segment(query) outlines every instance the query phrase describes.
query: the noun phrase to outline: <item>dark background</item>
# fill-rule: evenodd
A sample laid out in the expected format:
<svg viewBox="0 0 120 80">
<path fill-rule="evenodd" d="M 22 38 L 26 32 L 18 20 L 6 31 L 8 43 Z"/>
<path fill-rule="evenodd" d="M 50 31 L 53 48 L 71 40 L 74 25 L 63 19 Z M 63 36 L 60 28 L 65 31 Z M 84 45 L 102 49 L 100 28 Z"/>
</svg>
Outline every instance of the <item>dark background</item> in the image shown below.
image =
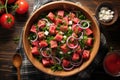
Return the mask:
<svg viewBox="0 0 120 80">
<path fill-rule="evenodd" d="M 15 50 L 17 46 L 17 43 L 13 40 L 21 35 L 20 34 L 20 33 L 25 24 L 26 21 L 30 15 L 32 11 L 34 0 L 26 0 L 28 1 L 30 6 L 29 9 L 28 13 L 27 13 L 23 15 L 19 15 L 15 13 L 12 15 L 14 15 L 16 20 L 15 19 L 15 23 L 14 27 L 9 30 L 4 29 L 0 27 L 0 80 L 16 80 L 16 76 L 11 76 L 13 68 L 12 62 L 12 58 L 15 53 Z M 120 32 L 120 17 L 119 17 L 116 23 L 108 27 L 102 26 L 100 26 L 101 32 L 103 32 L 103 34 L 104 34 L 106 38 L 107 44 L 106 43 L 108 50 L 111 46 L 114 50 L 120 50 L 120 34 L 119 36 Z M 73 0 L 75 1 L 79 1 L 82 5 L 83 6 L 84 6 L 91 10 L 93 12 L 92 16 L 93 14 L 94 16 L 95 10 L 98 4 L 104 1 L 107 1 L 112 2 L 113 5 L 118 9 L 118 13 L 120 13 L 120 0 Z M 90 80 L 120 80 L 120 77 L 115 78 L 115 77 L 110 76 L 104 72 L 104 70 L 102 66 L 102 60 L 101 63 L 96 67 L 95 68 L 91 74 Z M 33 74 L 33 77 L 31 77 L 35 80 Z"/>
</svg>

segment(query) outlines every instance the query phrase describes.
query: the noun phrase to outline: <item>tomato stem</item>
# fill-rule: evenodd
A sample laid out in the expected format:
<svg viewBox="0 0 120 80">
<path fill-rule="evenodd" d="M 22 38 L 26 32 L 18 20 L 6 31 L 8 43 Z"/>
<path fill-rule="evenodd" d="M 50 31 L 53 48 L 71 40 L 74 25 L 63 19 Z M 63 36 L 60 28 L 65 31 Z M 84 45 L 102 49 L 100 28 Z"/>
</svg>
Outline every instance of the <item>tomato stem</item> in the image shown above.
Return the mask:
<svg viewBox="0 0 120 80">
<path fill-rule="evenodd" d="M 6 14 L 7 12 L 8 14 L 7 5 L 8 0 L 6 0 L 5 5 Z"/>
</svg>

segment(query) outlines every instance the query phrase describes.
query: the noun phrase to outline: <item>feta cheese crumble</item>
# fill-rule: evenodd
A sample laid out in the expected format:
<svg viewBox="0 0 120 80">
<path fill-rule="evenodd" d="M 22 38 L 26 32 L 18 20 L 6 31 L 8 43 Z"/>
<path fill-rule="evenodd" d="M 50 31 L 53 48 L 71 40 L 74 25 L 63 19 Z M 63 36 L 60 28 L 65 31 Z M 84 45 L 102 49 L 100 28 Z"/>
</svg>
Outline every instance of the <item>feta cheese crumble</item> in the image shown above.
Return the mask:
<svg viewBox="0 0 120 80">
<path fill-rule="evenodd" d="M 61 51 L 58 53 L 63 54 L 63 52 Z"/>
<path fill-rule="evenodd" d="M 47 36 L 49 33 L 50 32 L 46 31 L 43 33 Z"/>
<path fill-rule="evenodd" d="M 71 26 L 68 27 L 71 31 L 72 27 Z"/>
<path fill-rule="evenodd" d="M 103 7 L 99 10 L 101 11 L 98 13 L 99 20 L 106 22 L 108 22 L 112 20 L 114 16 L 114 11 L 111 10 L 107 7 Z"/>
<path fill-rule="evenodd" d="M 71 25 L 74 23 L 71 21 L 70 20 L 68 24 Z"/>
<path fill-rule="evenodd" d="M 68 37 L 64 35 L 63 38 L 66 39 Z"/>
</svg>

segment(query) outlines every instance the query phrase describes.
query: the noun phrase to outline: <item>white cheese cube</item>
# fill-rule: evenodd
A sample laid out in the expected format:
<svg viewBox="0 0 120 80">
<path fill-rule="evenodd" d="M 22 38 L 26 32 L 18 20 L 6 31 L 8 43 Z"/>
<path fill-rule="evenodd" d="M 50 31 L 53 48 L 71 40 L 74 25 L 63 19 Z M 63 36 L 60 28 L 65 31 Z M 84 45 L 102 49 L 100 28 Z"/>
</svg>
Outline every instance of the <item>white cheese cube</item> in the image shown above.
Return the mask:
<svg viewBox="0 0 120 80">
<path fill-rule="evenodd" d="M 70 20 L 68 24 L 71 25 L 74 23 L 71 21 Z"/>
<path fill-rule="evenodd" d="M 72 27 L 71 26 L 68 27 L 71 31 Z"/>
<path fill-rule="evenodd" d="M 113 15 L 110 15 L 111 18 L 113 18 Z"/>
<path fill-rule="evenodd" d="M 49 26 L 52 24 L 50 23 L 45 24 L 48 26 Z"/>
<path fill-rule="evenodd" d="M 105 14 L 106 11 L 104 10 L 99 11 L 103 14 Z"/>
<path fill-rule="evenodd" d="M 58 33 L 63 34 L 65 34 L 61 31 Z"/>
<path fill-rule="evenodd" d="M 65 43 L 66 42 L 62 40 L 61 43 Z"/>
<path fill-rule="evenodd" d="M 68 52 L 68 54 L 71 54 L 71 52 Z"/>
<path fill-rule="evenodd" d="M 104 15 L 100 13 L 99 16 L 99 18 L 102 18 Z"/>
<path fill-rule="evenodd" d="M 49 33 L 50 32 L 46 31 L 43 33 L 47 36 Z"/>
<path fill-rule="evenodd" d="M 68 37 L 64 35 L 63 38 L 66 39 Z"/>
<path fill-rule="evenodd" d="M 114 11 L 111 11 L 110 14 L 114 14 Z"/>
<path fill-rule="evenodd" d="M 103 20 L 103 18 L 99 18 L 99 20 Z"/>
<path fill-rule="evenodd" d="M 110 11 L 108 10 L 104 13 L 107 15 L 111 14 L 110 13 Z"/>
<path fill-rule="evenodd" d="M 58 53 L 63 54 L 63 52 L 61 51 Z"/>
</svg>

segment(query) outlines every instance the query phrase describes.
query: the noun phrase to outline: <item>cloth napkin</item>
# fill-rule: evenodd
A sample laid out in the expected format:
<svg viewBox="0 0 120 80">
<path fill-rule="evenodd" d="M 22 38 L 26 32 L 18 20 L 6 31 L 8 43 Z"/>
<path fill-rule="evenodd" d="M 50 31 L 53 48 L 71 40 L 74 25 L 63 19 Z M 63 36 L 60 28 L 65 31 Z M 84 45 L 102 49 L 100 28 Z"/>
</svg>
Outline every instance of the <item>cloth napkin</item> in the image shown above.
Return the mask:
<svg viewBox="0 0 120 80">
<path fill-rule="evenodd" d="M 24 52 L 24 49 L 23 48 L 20 49 L 19 54 L 22 56 L 23 60 L 22 65 L 20 70 L 21 74 L 21 80 L 89 80 L 92 72 L 94 71 L 97 66 L 99 66 L 99 65 L 103 59 L 106 53 L 107 53 L 106 40 L 106 39 L 103 33 L 101 33 L 100 47 L 98 52 L 95 58 L 91 64 L 84 70 L 72 76 L 66 77 L 58 77 L 49 75 L 42 72 L 35 68 L 30 62 Z M 51 0 L 44 0 L 41 2 L 39 1 L 36 6 L 35 6 L 33 11 L 34 11 L 43 4 L 53 1 Z M 16 79 L 15 80 L 17 79 L 17 75 L 15 67 L 13 67 L 12 77 L 13 75 Z M 20 46 L 22 47 L 22 45 Z"/>
</svg>

